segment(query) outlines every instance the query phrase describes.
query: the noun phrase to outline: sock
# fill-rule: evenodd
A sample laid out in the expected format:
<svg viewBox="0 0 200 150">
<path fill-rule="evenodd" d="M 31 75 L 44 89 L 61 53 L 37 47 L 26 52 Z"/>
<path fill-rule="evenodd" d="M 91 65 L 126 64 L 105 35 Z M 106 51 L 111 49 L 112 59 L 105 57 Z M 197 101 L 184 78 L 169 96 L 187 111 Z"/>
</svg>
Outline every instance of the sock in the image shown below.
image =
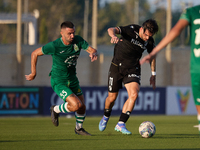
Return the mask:
<svg viewBox="0 0 200 150">
<path fill-rule="evenodd" d="M 75 111 L 76 124 L 76 128 L 78 131 L 81 127 L 82 129 L 82 126 L 86 116 L 86 114 L 79 114 L 76 112 Z"/>
<path fill-rule="evenodd" d="M 108 118 L 110 117 L 112 109 L 104 109 L 104 116 Z"/>
<path fill-rule="evenodd" d="M 126 123 L 130 116 L 131 112 L 129 111 L 125 112 L 127 113 L 121 113 L 120 118 L 118 123 L 120 124 L 121 123 Z"/>
<path fill-rule="evenodd" d="M 64 112 L 62 113 L 67 113 L 72 112 L 67 109 L 68 102 L 66 102 L 60 105 L 56 105 L 54 108 L 54 111 L 57 113 Z"/>
<path fill-rule="evenodd" d="M 200 114 L 197 114 L 197 118 L 199 125 L 198 130 L 199 128 L 199 133 L 200 131 Z"/>
<path fill-rule="evenodd" d="M 197 114 L 197 119 L 200 125 L 200 114 Z"/>
</svg>

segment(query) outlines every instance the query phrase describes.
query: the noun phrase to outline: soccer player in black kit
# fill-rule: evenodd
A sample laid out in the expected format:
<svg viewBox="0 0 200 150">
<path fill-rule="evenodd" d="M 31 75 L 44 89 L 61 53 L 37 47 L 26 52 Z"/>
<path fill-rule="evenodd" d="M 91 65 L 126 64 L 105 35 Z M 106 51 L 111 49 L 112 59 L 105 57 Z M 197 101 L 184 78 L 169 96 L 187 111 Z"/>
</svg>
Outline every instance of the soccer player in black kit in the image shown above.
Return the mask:
<svg viewBox="0 0 200 150">
<path fill-rule="evenodd" d="M 126 123 L 134 107 L 139 92 L 140 86 L 140 82 L 141 70 L 139 61 L 142 56 L 142 54 L 146 49 L 149 54 L 155 46 L 154 41 L 152 37 L 158 30 L 158 26 L 156 20 L 150 19 L 144 22 L 141 26 L 133 24 L 126 26 L 112 27 L 108 29 L 108 33 L 111 38 L 111 43 L 116 43 L 114 50 L 114 56 L 111 63 L 108 76 L 108 97 L 106 98 L 103 118 L 101 120 L 99 124 L 99 130 L 104 131 L 106 127 L 108 121 L 111 114 L 112 108 L 116 99 L 118 95 L 118 91 L 122 88 L 122 83 L 123 83 L 128 93 L 128 98 L 124 104 L 122 110 L 119 120 L 116 126 L 115 125 L 115 130 L 123 133 L 124 134 L 133 134 L 127 130 L 125 123 Z M 155 80 L 156 76 L 155 59 L 153 59 L 150 63 L 152 74 L 150 78 L 150 84 L 155 90 Z M 121 36 L 119 39 L 115 34 L 120 34 Z"/>
</svg>

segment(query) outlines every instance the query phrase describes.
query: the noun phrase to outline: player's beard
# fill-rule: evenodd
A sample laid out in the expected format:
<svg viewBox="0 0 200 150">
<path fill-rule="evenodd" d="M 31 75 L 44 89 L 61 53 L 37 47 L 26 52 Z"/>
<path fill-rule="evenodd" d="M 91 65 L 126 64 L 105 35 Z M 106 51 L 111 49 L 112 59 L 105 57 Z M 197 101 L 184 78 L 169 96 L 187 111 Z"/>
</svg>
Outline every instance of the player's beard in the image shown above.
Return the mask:
<svg viewBox="0 0 200 150">
<path fill-rule="evenodd" d="M 143 41 L 147 41 L 147 40 L 142 34 L 142 37 Z"/>
<path fill-rule="evenodd" d="M 64 37 L 65 41 L 70 44 L 72 43 L 73 39 L 71 38 L 68 39 L 65 35 Z"/>
</svg>

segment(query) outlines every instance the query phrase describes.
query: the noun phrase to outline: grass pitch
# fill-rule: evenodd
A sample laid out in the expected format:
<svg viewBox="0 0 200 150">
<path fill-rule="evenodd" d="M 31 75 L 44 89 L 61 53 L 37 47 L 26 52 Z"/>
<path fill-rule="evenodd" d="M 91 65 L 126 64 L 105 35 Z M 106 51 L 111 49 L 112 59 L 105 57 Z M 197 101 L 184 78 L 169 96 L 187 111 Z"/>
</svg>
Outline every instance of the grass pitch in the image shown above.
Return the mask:
<svg viewBox="0 0 200 150">
<path fill-rule="evenodd" d="M 119 117 L 111 116 L 106 129 L 103 133 L 98 130 L 98 125 L 101 117 L 86 117 L 84 124 L 84 128 L 93 136 L 82 136 L 74 134 L 75 123 L 75 119 L 73 116 L 72 118 L 60 117 L 59 120 L 60 123 L 58 127 L 55 127 L 51 122 L 50 116 L 48 117 L 10 117 L 6 118 L 2 117 L 0 119 L 0 150 L 8 150 L 12 149 L 17 150 L 54 150 L 58 149 L 75 150 L 145 150 L 200 150 L 200 136 L 197 128 L 192 127 L 197 124 L 197 116 L 137 116 L 132 115 L 129 119 L 126 126 L 128 130 L 132 132 L 132 135 L 124 135 L 113 130 L 117 122 Z M 144 121 L 152 121 L 156 126 L 156 134 L 151 138 L 146 139 L 141 137 L 138 132 L 139 124 Z"/>
</svg>

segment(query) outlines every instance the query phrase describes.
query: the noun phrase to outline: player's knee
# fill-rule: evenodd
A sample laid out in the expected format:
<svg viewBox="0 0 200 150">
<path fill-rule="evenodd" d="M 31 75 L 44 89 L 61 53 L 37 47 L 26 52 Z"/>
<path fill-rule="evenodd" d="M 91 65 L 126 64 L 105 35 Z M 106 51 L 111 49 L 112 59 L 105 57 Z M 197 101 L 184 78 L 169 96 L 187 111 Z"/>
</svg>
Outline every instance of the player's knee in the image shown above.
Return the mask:
<svg viewBox="0 0 200 150">
<path fill-rule="evenodd" d="M 134 92 L 130 94 L 129 97 L 131 100 L 135 101 L 136 100 L 138 96 L 138 92 Z"/>
<path fill-rule="evenodd" d="M 85 104 L 82 104 L 80 108 L 79 107 L 78 112 L 85 113 L 86 108 Z"/>
<path fill-rule="evenodd" d="M 72 105 L 71 110 L 74 112 L 78 110 L 82 107 L 82 103 L 78 101 L 76 103 L 75 101 Z"/>
<path fill-rule="evenodd" d="M 116 100 L 117 96 L 116 94 L 109 94 L 107 98 L 108 101 L 112 103 L 113 102 Z"/>
</svg>

